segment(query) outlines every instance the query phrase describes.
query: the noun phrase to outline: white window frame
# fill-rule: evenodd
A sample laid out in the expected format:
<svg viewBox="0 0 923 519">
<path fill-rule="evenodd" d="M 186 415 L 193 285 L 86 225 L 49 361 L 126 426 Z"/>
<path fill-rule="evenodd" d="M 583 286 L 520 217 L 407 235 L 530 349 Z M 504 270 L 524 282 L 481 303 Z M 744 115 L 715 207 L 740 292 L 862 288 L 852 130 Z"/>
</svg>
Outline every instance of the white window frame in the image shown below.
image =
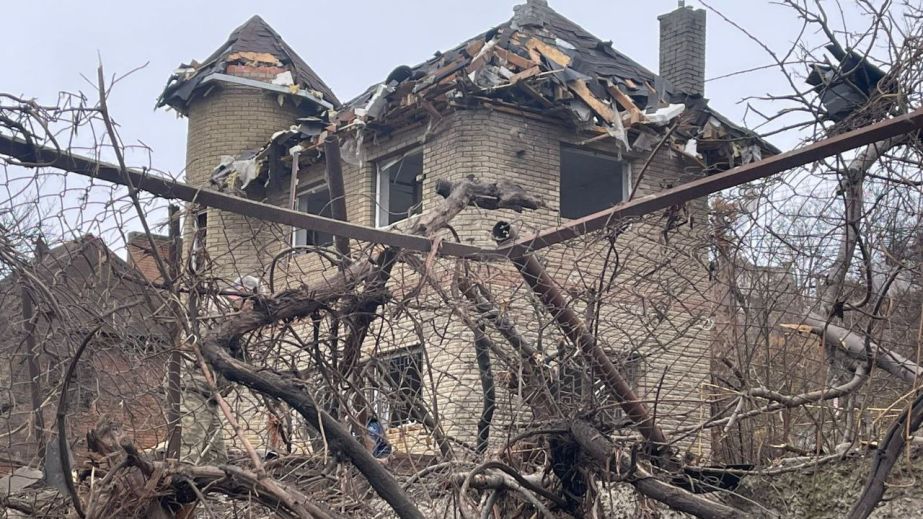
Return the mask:
<svg viewBox="0 0 923 519">
<path fill-rule="evenodd" d="M 306 188 L 296 191 L 295 204 L 295 209 L 299 211 L 300 203 L 299 201 L 302 197 L 314 194 L 325 189 L 329 189 L 325 181 L 319 181 L 309 184 Z M 298 233 L 304 231 L 305 233 L 312 232 L 302 228 L 292 228 L 291 246 L 293 247 L 306 246 L 306 244 L 298 244 L 297 241 Z"/>
<path fill-rule="evenodd" d="M 405 218 L 389 224 L 384 224 L 389 214 L 389 190 L 385 188 L 389 187 L 389 179 L 382 176 L 382 171 L 394 164 L 413 154 L 420 153 L 422 162 L 423 146 L 417 146 L 401 153 L 375 162 L 375 216 L 374 220 L 376 228 L 389 228 L 407 219 Z M 421 171 L 415 180 L 422 182 L 426 172 Z M 420 202 L 420 207 L 422 212 L 423 202 L 423 195 L 421 191 Z"/>
</svg>

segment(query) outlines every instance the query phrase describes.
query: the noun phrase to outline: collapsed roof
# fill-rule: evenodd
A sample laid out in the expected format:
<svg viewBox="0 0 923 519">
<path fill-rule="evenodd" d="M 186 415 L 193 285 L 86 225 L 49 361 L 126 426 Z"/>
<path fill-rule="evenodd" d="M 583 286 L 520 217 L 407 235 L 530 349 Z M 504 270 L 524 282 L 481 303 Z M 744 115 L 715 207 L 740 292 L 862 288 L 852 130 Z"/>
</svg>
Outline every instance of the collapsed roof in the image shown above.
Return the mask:
<svg viewBox="0 0 923 519">
<path fill-rule="evenodd" d="M 332 91 L 314 71 L 282 39 L 261 17 L 255 15 L 232 32 L 227 41 L 202 63 L 183 64 L 172 74 L 155 107 L 169 106 L 182 114 L 186 114 L 189 102 L 200 87 L 209 82 L 209 78 L 214 74 L 249 75 L 273 75 L 273 84 L 283 87 L 295 86 L 306 91 L 315 98 L 336 108 L 341 104 Z"/>
<path fill-rule="evenodd" d="M 700 95 L 685 93 L 550 8 L 544 0 L 530 0 L 514 8 L 512 19 L 416 66 L 398 66 L 386 78 L 340 108 L 317 117 L 303 119 L 289 129 L 275 134 L 269 144 L 251 160 L 260 162 L 259 178 L 266 179 L 268 151 L 318 150 L 328 134 L 355 135 L 360 148 L 363 135 L 372 132 L 388 132 L 419 122 L 440 118 L 448 112 L 484 105 L 533 113 L 556 120 L 586 135 L 592 141 L 613 138 L 624 151 L 649 151 L 673 125 L 670 145 L 681 151 L 692 141 L 696 144 L 691 150 L 702 157 L 703 170 L 721 171 L 779 151 L 753 133 L 734 124 L 710 108 Z M 302 160 L 312 160 L 304 154 Z"/>
</svg>

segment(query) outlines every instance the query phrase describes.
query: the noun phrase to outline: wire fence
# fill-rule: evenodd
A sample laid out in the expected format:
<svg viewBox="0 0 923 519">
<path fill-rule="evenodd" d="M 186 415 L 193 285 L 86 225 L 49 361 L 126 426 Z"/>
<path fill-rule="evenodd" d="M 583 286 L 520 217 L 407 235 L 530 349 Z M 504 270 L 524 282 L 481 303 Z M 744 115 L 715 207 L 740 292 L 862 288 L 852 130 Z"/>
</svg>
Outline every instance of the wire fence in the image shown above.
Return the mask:
<svg viewBox="0 0 923 519">
<path fill-rule="evenodd" d="M 30 160 L 5 163 L 0 220 L 0 430 L 5 507 L 21 513 L 63 518 L 72 508 L 89 517 L 192 513 L 221 517 L 386 516 L 465 517 L 596 516 L 620 513 L 654 514 L 658 483 L 689 494 L 693 507 L 749 506 L 758 513 L 771 505 L 739 480 L 800 474 L 885 444 L 903 415 L 909 437 L 921 375 L 923 305 L 920 143 L 912 133 L 659 213 L 620 221 L 521 259 L 457 259 L 351 240 L 348 258 L 326 244 L 291 247 L 292 228 L 192 205 L 173 211 L 143 192 L 80 179 Z M 4 94 L 0 130 L 57 149 L 124 161 L 105 108 L 67 94 L 49 108 Z M 870 100 L 856 118 L 813 127 L 817 138 L 862 126 L 875 114 L 901 113 L 919 103 L 916 31 L 895 47 L 890 77 L 898 87 Z M 460 216 L 487 229 L 510 215 L 468 206 Z M 430 213 L 459 217 L 433 194 Z M 445 226 L 425 237 L 453 242 L 456 230 Z M 903 474 L 911 481 L 919 463 L 909 453 Z M 520 221 L 520 236 L 534 232 Z M 625 492 L 631 484 L 643 497 Z"/>
</svg>

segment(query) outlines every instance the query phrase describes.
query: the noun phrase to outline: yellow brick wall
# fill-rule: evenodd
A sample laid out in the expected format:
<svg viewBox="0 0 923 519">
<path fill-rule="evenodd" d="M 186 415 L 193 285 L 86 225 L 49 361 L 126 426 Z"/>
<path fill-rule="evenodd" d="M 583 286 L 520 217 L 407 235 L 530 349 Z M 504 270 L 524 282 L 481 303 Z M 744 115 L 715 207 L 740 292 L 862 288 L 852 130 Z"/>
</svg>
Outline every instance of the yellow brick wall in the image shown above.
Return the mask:
<svg viewBox="0 0 923 519">
<path fill-rule="evenodd" d="M 615 358 L 634 350 L 644 357 L 638 385 L 641 398 L 652 399 L 659 389 L 658 422 L 668 431 L 707 418 L 708 407 L 701 402 L 703 385 L 708 379 L 710 341 L 708 327 L 711 309 L 707 297 L 707 251 L 705 205 L 700 200 L 689 211 L 699 218 L 696 226 L 676 232 L 665 245 L 660 233 L 664 221 L 656 214 L 632 226 L 616 241 L 620 260 L 614 292 L 603 307 L 600 339 Z M 557 212 L 560 143 L 578 143 L 582 138 L 558 124 L 490 110 L 459 111 L 432 125 L 420 126 L 388 136 L 366 137 L 358 153 L 352 154 L 351 143 L 344 143 L 343 150 L 350 160 L 343 165 L 350 221 L 370 225 L 374 220 L 374 164 L 379 159 L 421 145 L 424 150 L 424 211 L 439 202 L 434 185 L 439 178 L 459 179 L 472 175 L 485 182 L 508 180 L 539 196 L 549 205 L 546 209 L 520 214 L 510 211 L 465 210 L 451 224 L 465 242 L 490 245 L 489 230 L 498 219 L 514 222 L 522 235 L 562 223 Z M 427 346 L 428 372 L 424 378 L 424 397 L 451 437 L 473 444 L 482 402 L 471 333 L 431 289 L 425 287 L 415 299 L 421 306 L 396 321 L 389 306 L 383 330 L 380 323 L 363 349 L 368 353 L 381 352 L 423 341 Z M 582 295 L 596 285 L 609 245 L 595 236 L 541 252 L 551 274 L 575 301 L 578 311 L 583 312 Z M 522 332 L 552 353 L 561 338 L 547 316 L 536 312 L 518 274 L 505 261 L 477 267 L 488 278 L 498 300 L 508 305 Z M 652 162 L 639 189 L 639 197 L 695 176 L 695 168 L 671 150 L 664 150 Z M 503 443 L 510 424 L 531 418 L 521 407 L 522 395 L 498 381 L 498 403 L 491 444 Z M 314 255 L 303 254 L 286 263 L 275 287 L 311 282 L 329 273 Z M 398 436 L 410 451 L 425 451 L 433 445 L 420 428 L 405 428 Z M 420 280 L 405 267 L 396 268 L 391 288 L 399 296 L 399 285 L 415 287 Z M 301 171 L 299 182 L 303 187 L 324 178 L 322 162 Z M 439 259 L 433 266 L 432 274 L 447 283 L 451 279 L 455 262 Z M 684 437 L 680 444 L 699 454 L 708 454 L 708 443 L 698 437 Z M 636 175 L 645 157 L 627 157 Z M 270 195 L 276 203 L 288 203 L 287 191 Z M 601 142 L 592 147 L 614 153 L 613 144 Z M 282 245 L 265 243 L 265 250 L 278 250 Z M 250 225 L 240 232 L 241 239 L 256 226 Z M 494 371 L 507 370 L 495 360 Z"/>
</svg>

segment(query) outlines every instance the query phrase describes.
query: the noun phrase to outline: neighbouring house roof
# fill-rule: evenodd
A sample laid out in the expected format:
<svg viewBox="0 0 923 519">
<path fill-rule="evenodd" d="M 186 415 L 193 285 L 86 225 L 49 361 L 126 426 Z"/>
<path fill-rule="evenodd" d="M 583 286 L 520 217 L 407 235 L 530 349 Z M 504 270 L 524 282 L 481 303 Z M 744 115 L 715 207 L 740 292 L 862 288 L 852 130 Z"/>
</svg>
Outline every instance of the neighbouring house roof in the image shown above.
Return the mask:
<svg viewBox="0 0 923 519">
<path fill-rule="evenodd" d="M 214 73 L 235 75 L 235 67 L 250 67 L 258 72 L 270 73 L 274 75 L 291 73 L 293 83 L 336 107 L 341 104 L 332 91 L 301 57 L 259 16 L 255 15 L 232 32 L 227 41 L 201 64 L 195 62 L 181 65 L 170 78 L 165 88 L 157 102 L 156 107 L 169 106 L 184 114 L 193 95 L 203 84 L 204 80 Z"/>
<path fill-rule="evenodd" d="M 163 279 L 151 247 L 147 232 L 128 232 L 126 245 L 128 256 L 128 264 L 139 272 L 145 280 L 156 283 L 162 283 Z M 149 235 L 155 244 L 159 255 L 164 261 L 168 261 L 170 256 L 171 237 L 167 236 L 153 234 Z"/>
<path fill-rule="evenodd" d="M 98 324 L 102 326 L 81 358 L 79 367 L 73 375 L 67 426 L 78 435 L 92 428 L 102 414 L 125 424 L 124 431 L 142 448 L 153 446 L 166 434 L 159 396 L 170 343 L 169 308 L 138 272 L 108 248 L 99 237 L 87 235 L 64 243 L 43 252 L 41 262 L 22 260 L 18 265 L 32 277 L 26 285 L 34 295 L 34 313 L 35 363 L 40 371 L 40 379 L 36 381 L 47 417 L 49 413 L 48 400 L 58 393 L 62 374 L 73 358 L 74 349 Z M 0 373 L 5 385 L 0 395 L 0 427 L 10 431 L 5 445 L 15 463 L 29 464 L 38 446 L 38 440 L 24 424 L 31 423 L 30 376 L 22 307 L 22 278 L 15 272 L 0 280 L 0 354 L 4 358 Z M 73 453 L 79 462 L 86 452 L 78 446 Z"/>
<path fill-rule="evenodd" d="M 47 251 L 40 263 L 29 266 L 30 272 L 45 286 L 57 302 L 63 315 L 46 314 L 42 321 L 51 323 L 53 328 L 60 331 L 85 331 L 103 320 L 102 333 L 125 338 L 144 340 L 164 340 L 170 335 L 166 325 L 159 317 L 163 317 L 165 309 L 139 272 L 111 251 L 100 238 L 89 235 L 59 245 Z M 19 334 L 22 313 L 19 298 L 19 276 L 13 274 L 0 281 L 0 297 L 7 302 L 0 310 L 0 322 L 7 323 L 0 327 L 0 332 L 8 338 Z M 44 294 L 38 293 L 36 312 L 53 312 Z M 6 331 L 1 328 L 12 327 Z"/>
</svg>

